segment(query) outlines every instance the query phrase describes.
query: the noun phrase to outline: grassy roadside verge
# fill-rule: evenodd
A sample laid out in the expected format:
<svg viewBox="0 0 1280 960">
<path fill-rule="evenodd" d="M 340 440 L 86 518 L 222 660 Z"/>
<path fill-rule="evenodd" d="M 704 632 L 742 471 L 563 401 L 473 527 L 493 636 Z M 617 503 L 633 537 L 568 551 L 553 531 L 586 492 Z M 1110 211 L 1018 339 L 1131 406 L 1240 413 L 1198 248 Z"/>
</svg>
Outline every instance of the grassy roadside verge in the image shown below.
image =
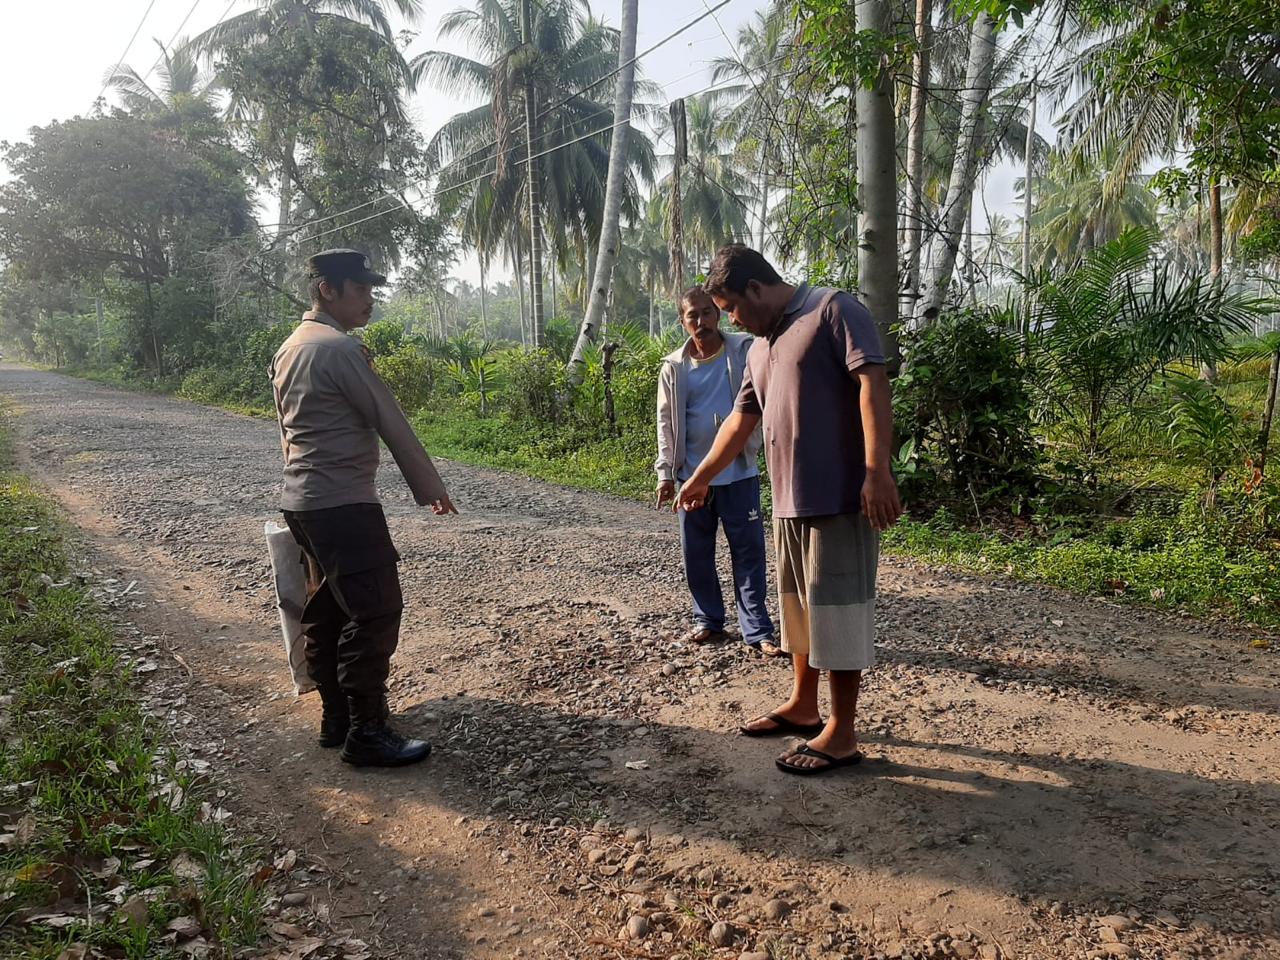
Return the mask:
<svg viewBox="0 0 1280 960">
<path fill-rule="evenodd" d="M 228 957 L 260 938 L 263 898 L 253 850 L 229 833 L 196 763 L 179 756 L 161 728 L 143 714 L 130 665 L 116 648 L 100 609 L 70 571 L 60 515 L 49 499 L 13 468 L 12 439 L 0 409 L 0 957 L 40 960 L 83 960 L 88 957 L 144 958 L 193 956 Z"/>
<path fill-rule="evenodd" d="M 998 531 L 970 530 L 940 514 L 926 521 L 909 515 L 884 536 L 885 554 L 1056 587 L 1080 594 L 1111 597 L 1206 616 L 1225 616 L 1265 628 L 1280 628 L 1280 553 L 1266 547 L 1232 547 L 1212 528 L 1180 516 L 1119 523 L 1058 543 L 1027 536 L 1014 539 Z M 642 500 L 652 497 L 654 479 L 649 467 L 652 458 L 651 439 L 634 435 L 590 442 L 544 437 L 497 417 L 481 418 L 468 412 L 423 411 L 414 418 L 415 429 L 432 454 L 470 464 L 511 470 L 544 480 Z M 1255 644 L 1264 649 L 1270 642 L 1260 638 Z"/>
</svg>

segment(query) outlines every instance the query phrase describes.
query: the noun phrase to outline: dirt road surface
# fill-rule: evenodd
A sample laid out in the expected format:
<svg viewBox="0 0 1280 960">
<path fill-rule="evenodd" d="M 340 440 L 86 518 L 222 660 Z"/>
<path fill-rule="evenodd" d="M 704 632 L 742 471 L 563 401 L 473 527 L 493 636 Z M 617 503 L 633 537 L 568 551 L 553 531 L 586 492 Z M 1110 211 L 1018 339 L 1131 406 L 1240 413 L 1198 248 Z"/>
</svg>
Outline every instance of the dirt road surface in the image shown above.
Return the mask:
<svg viewBox="0 0 1280 960">
<path fill-rule="evenodd" d="M 1259 632 L 890 561 L 881 568 L 880 663 L 867 677 L 861 707 L 865 764 L 818 779 L 788 778 L 771 763 L 785 743 L 742 739 L 735 726 L 784 698 L 788 669 L 735 646 L 692 650 L 676 640 L 687 624 L 674 518 L 634 503 L 446 462 L 440 466 L 462 515 L 440 520 L 414 507 L 390 458 L 380 485 L 400 553 L 408 608 L 390 694 L 399 725 L 431 738 L 437 750 L 425 765 L 397 771 L 356 772 L 313 744 L 319 709 L 314 697 L 294 698 L 286 680 L 262 528 L 274 515 L 280 457 L 275 424 L 7 365 L 0 368 L 0 394 L 14 405 L 23 463 L 58 495 L 84 534 L 81 573 L 111 606 L 144 673 L 151 708 L 226 785 L 232 818 L 298 854 L 283 915 L 353 931 L 390 958 L 622 957 L 886 958 L 1280 957 L 1280 664 L 1275 653 L 1249 648 Z"/>
</svg>

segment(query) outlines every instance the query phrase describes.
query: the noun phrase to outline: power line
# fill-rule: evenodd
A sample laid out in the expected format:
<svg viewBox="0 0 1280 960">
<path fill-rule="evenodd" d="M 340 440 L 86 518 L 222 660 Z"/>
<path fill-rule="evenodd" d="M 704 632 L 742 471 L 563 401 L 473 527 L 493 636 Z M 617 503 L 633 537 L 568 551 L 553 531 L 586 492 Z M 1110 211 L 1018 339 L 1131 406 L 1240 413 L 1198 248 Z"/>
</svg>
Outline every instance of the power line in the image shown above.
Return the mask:
<svg viewBox="0 0 1280 960">
<path fill-rule="evenodd" d="M 328 235 L 349 229 L 423 202 L 428 197 L 423 197 L 411 202 L 401 200 L 401 206 L 379 212 L 352 222 L 301 238 L 296 242 L 307 243 Z M 613 130 L 617 124 L 611 123 L 602 127 L 546 149 L 534 155 L 531 159 L 538 159 L 583 141 Z M 492 177 L 496 172 L 496 167 L 480 175 L 461 182 L 442 187 L 432 193 L 431 197 L 438 197 Z M 690 97 L 701 95 L 724 85 L 724 81 L 720 81 L 686 95 Z M 516 161 L 517 166 L 528 161 L 523 158 Z M 508 149 L 507 154 L 521 148 L 517 146 Z M 329 217 L 309 223 L 321 222 Z"/>
<path fill-rule="evenodd" d="M 721 0 L 718 4 L 687 23 L 608 73 L 581 87 L 537 113 L 534 118 L 534 122 L 576 99 L 586 92 L 618 74 L 623 70 L 682 34 L 733 0 Z M 385 194 L 377 198 L 338 212 L 304 222 L 294 227 L 288 235 L 296 233 L 307 225 L 324 222 L 396 197 L 390 194 Z M 447 167 L 458 166 L 496 145 L 495 139 L 450 162 Z M 527 122 L 521 122 L 510 132 L 513 137 L 525 128 Z M 426 182 L 430 177 L 408 183 L 402 189 Z M 278 235 L 274 242 L 278 242 L 285 237 Z"/>
<path fill-rule="evenodd" d="M 156 0 L 151 0 L 120 57 L 104 79 L 101 89 L 94 99 L 94 103 L 101 99 L 109 83 L 112 74 L 122 66 L 127 55 L 155 4 Z"/>
<path fill-rule="evenodd" d="M 186 15 L 167 43 L 163 46 L 161 55 L 142 77 L 143 83 L 160 66 L 177 38 L 202 0 L 195 0 Z M 225 18 L 236 0 L 230 0 L 226 9 L 218 22 Z"/>
</svg>

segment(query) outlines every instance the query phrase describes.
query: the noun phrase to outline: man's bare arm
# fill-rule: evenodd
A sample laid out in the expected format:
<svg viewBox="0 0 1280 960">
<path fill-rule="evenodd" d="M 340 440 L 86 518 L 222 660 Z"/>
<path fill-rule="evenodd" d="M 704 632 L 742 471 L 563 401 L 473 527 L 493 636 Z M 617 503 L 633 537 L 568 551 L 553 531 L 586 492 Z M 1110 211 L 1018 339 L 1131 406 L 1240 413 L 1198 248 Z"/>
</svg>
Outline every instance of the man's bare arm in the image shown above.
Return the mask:
<svg viewBox="0 0 1280 960">
<path fill-rule="evenodd" d="M 708 455 L 681 488 L 680 494 L 674 508 L 695 509 L 704 505 L 710 481 L 731 464 L 743 451 L 761 419 L 760 415 L 734 411 L 721 426 Z"/>
<path fill-rule="evenodd" d="M 891 467 L 893 424 L 891 389 L 885 366 L 878 364 L 867 364 L 854 371 L 860 383 L 860 409 L 864 435 L 866 476 L 861 496 L 863 512 L 874 529 L 882 531 L 893 525 L 902 514 L 902 507 Z"/>
</svg>

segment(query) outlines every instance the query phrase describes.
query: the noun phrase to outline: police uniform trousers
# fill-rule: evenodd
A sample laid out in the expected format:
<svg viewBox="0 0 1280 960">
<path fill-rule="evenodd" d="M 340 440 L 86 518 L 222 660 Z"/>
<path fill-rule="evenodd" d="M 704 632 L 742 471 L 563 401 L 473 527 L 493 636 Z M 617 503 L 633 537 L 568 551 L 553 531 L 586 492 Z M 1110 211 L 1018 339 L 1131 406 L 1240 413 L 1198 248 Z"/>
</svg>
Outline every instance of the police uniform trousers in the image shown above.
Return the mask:
<svg viewBox="0 0 1280 960">
<path fill-rule="evenodd" d="M 283 511 L 286 522 L 303 551 L 307 572 L 307 599 L 301 618 L 308 673 L 323 693 L 340 692 L 349 697 L 383 696 L 391 657 L 397 647 L 403 602 L 397 567 L 400 558 L 391 540 L 381 504 L 361 503 L 308 511 Z"/>
</svg>

